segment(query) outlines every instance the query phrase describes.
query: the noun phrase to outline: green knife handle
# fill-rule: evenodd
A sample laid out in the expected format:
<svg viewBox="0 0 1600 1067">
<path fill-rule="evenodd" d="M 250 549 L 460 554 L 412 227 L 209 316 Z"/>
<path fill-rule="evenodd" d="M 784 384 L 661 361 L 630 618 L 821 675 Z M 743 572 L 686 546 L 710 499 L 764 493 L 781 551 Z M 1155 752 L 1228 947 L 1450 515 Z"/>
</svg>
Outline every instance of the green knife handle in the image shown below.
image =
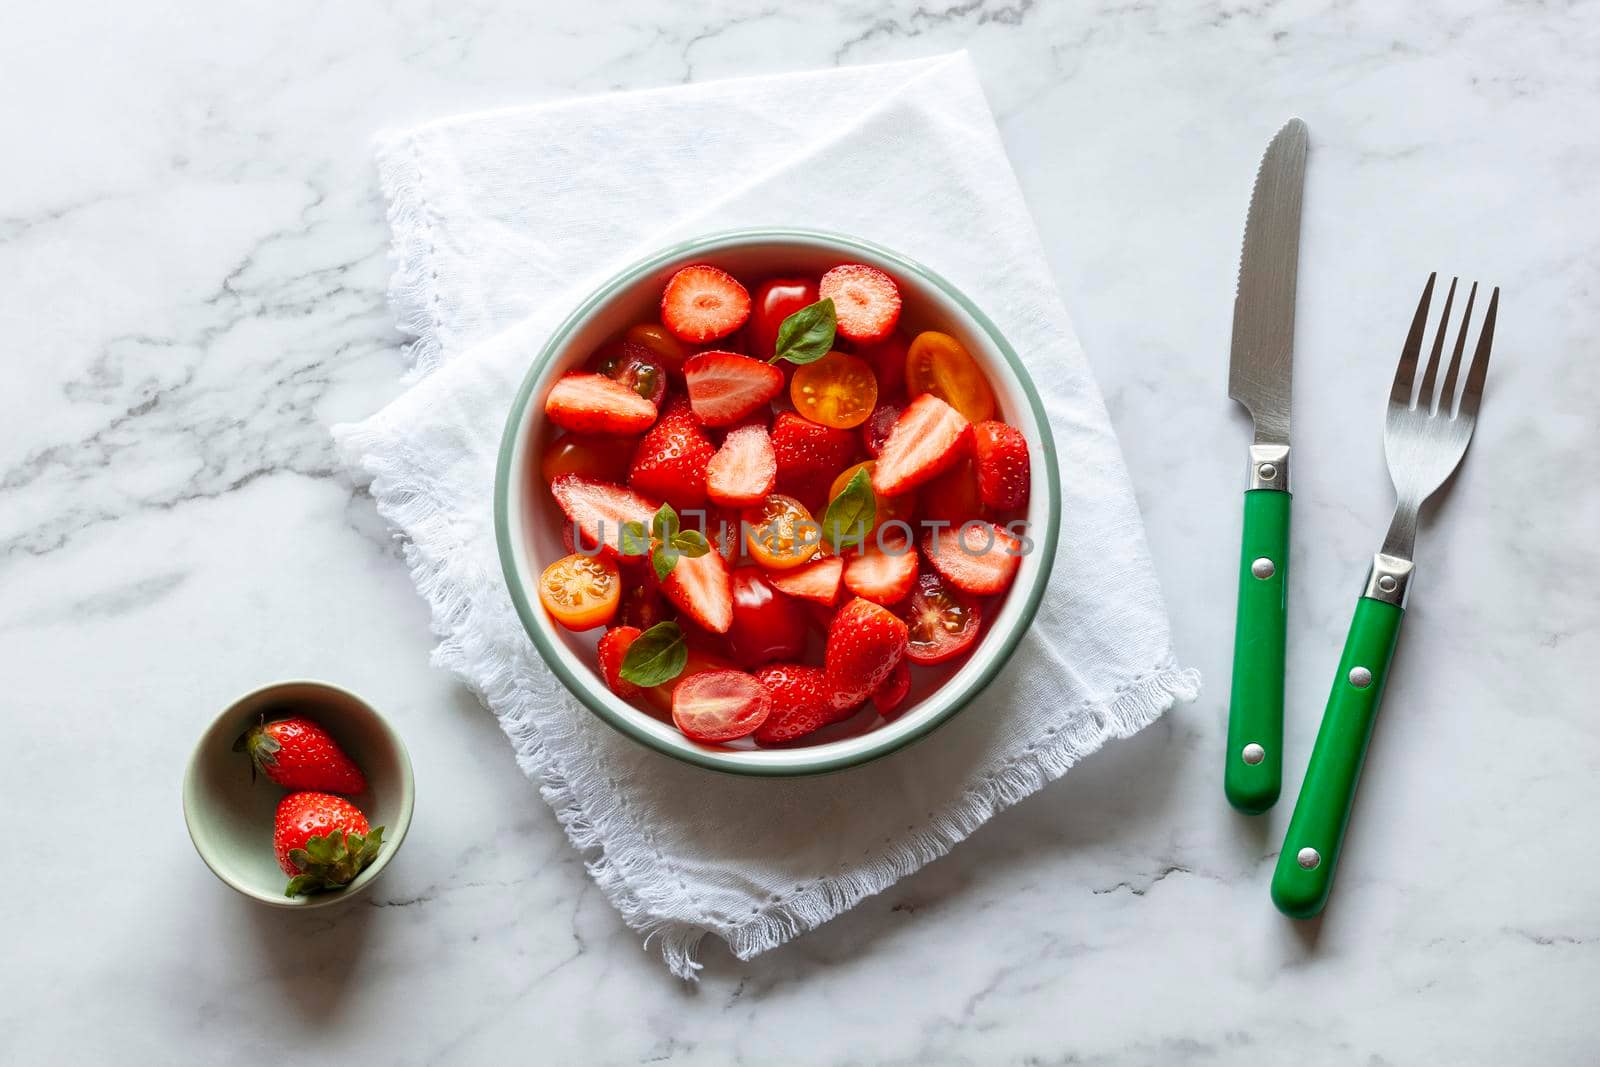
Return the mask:
<svg viewBox="0 0 1600 1067">
<path fill-rule="evenodd" d="M 1255 815 L 1269 809 L 1280 795 L 1282 772 L 1286 603 L 1291 494 L 1283 490 L 1255 489 L 1245 492 L 1244 516 L 1224 785 L 1228 801 L 1240 811 Z"/>
<path fill-rule="evenodd" d="M 1295 919 L 1317 916 L 1327 901 L 1360 774 L 1403 616 L 1401 606 L 1363 596 L 1357 605 L 1336 676 L 1271 884 L 1271 896 L 1279 910 Z"/>
</svg>

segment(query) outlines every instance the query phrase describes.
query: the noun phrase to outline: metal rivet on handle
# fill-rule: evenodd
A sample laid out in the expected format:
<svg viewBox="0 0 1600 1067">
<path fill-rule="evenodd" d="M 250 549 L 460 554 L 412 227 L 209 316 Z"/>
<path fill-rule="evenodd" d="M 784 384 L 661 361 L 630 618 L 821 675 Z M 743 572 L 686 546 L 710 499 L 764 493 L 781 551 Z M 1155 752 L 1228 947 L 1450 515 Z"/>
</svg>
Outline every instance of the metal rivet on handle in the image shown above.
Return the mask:
<svg viewBox="0 0 1600 1067">
<path fill-rule="evenodd" d="M 1377 584 L 1379 589 L 1385 592 L 1393 592 L 1396 588 L 1398 584 L 1396 578 L 1391 575 L 1383 575 L 1379 577 Z"/>
<path fill-rule="evenodd" d="M 1372 673 L 1367 667 L 1357 666 L 1351 669 L 1348 676 L 1348 680 L 1352 686 L 1361 689 L 1367 688 L 1372 682 Z"/>
<path fill-rule="evenodd" d="M 1265 757 L 1264 747 L 1257 743 L 1249 743 L 1242 748 L 1241 755 L 1243 762 L 1249 765 L 1255 765 L 1261 763 Z"/>
<path fill-rule="evenodd" d="M 1305 870 L 1312 870 L 1319 866 L 1321 857 L 1317 850 L 1311 847 L 1304 847 L 1297 854 L 1298 865 Z"/>
<path fill-rule="evenodd" d="M 1272 560 L 1266 557 L 1260 557 L 1253 561 L 1250 572 L 1258 579 L 1267 579 L 1273 576 L 1275 572 L 1275 566 Z"/>
<path fill-rule="evenodd" d="M 1259 466 L 1258 471 L 1260 478 L 1269 482 L 1275 479 L 1278 472 L 1276 466 L 1271 463 L 1264 463 Z"/>
</svg>

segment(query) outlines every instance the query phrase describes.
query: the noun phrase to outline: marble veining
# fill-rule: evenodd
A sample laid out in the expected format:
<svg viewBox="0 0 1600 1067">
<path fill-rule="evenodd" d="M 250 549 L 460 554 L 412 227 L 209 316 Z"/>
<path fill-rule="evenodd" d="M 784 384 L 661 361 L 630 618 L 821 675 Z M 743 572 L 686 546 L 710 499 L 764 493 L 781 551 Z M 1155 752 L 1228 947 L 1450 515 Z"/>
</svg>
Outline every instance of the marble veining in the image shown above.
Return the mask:
<svg viewBox="0 0 1600 1067">
<path fill-rule="evenodd" d="M 298 1051 L 347 1062 L 610 1062 L 1454 1063 L 1592 1062 L 1600 959 L 1592 822 L 1600 790 L 1597 432 L 1600 276 L 1599 8 L 1593 3 L 1205 3 L 859 0 L 794 9 L 736 4 L 567 6 L 368 1 L 184 8 L 74 0 L 10 12 L 0 57 L 9 91 L 0 112 L 0 319 L 9 352 L 0 403 L 0 645 L 13 889 L 1 928 L 0 1060 L 23 1062 L 281 1061 Z M 337 471 L 326 429 L 375 410 L 401 391 L 404 366 L 384 302 L 386 233 L 369 151 L 373 131 L 469 109 L 756 72 L 917 57 L 964 46 L 973 53 L 1048 254 L 1123 439 L 1183 658 L 1210 681 L 1203 700 L 1099 754 L 914 877 L 790 945 L 745 965 L 713 950 L 698 988 L 674 981 L 608 907 L 474 698 L 428 664 L 428 620 L 367 497 Z M 1295 790 L 1362 574 L 1392 505 L 1381 450 L 1381 402 L 1417 291 L 1434 268 L 1502 286 L 1501 331 L 1476 439 L 1455 484 L 1423 518 L 1416 588 L 1329 913 L 1312 925 L 1279 920 L 1265 894 L 1290 802 L 1253 821 L 1226 810 L 1219 781 L 1246 419 L 1225 397 L 1233 276 L 1251 175 L 1265 139 L 1292 113 L 1311 127 L 1296 376 L 1287 794 Z M 216 709 L 247 687 L 288 675 L 326 677 L 357 689 L 390 714 L 411 745 L 420 798 L 407 847 L 363 902 L 308 916 L 270 913 L 228 893 L 193 856 L 179 816 L 178 780 L 191 743 Z"/>
</svg>

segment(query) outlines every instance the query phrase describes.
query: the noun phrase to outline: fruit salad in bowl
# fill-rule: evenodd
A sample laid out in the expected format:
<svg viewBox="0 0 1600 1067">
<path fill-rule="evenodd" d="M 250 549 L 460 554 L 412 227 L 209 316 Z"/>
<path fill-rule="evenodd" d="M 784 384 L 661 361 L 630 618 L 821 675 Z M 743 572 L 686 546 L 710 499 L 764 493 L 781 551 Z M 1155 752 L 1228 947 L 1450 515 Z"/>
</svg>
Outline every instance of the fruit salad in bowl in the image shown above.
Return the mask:
<svg viewBox="0 0 1600 1067">
<path fill-rule="evenodd" d="M 805 231 L 763 230 L 714 235 L 663 251 L 615 277 L 578 306 L 535 359 L 509 413 L 497 472 L 496 521 L 501 561 L 514 604 L 536 647 L 568 689 L 608 724 L 667 755 L 719 770 L 761 775 L 815 774 L 864 762 L 907 745 L 959 711 L 1004 667 L 1044 594 L 1060 525 L 1056 461 L 1047 420 L 1022 364 L 992 323 L 947 281 L 891 251 L 853 238 Z"/>
</svg>

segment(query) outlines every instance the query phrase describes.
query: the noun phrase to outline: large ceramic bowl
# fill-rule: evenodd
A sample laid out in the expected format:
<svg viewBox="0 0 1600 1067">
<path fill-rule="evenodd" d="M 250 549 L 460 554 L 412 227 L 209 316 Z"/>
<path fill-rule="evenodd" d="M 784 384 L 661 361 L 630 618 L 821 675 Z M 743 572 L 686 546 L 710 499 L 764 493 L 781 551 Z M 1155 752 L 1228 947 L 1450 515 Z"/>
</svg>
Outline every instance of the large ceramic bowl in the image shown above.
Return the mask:
<svg viewBox="0 0 1600 1067">
<path fill-rule="evenodd" d="M 1033 618 L 1047 582 L 1058 535 L 1060 501 L 1056 459 L 1046 416 L 1022 363 L 993 323 L 964 295 L 932 271 L 885 248 L 852 237 L 811 231 L 772 229 L 713 234 L 670 247 L 631 266 L 602 285 L 572 312 L 534 359 L 510 410 L 499 456 L 495 502 L 499 554 L 513 603 L 538 651 L 569 690 L 604 722 L 651 749 L 687 762 L 721 771 L 762 776 L 792 776 L 840 770 L 881 757 L 921 738 L 962 709 L 1000 671 Z M 712 263 L 749 282 L 780 274 L 820 274 L 842 262 L 861 262 L 878 267 L 897 279 L 904 299 L 903 326 L 909 334 L 932 328 L 955 336 L 983 366 L 995 391 L 1000 417 L 1024 431 L 1033 461 L 1028 523 L 1034 550 L 1023 557 L 1015 582 L 969 656 L 946 669 L 919 670 L 905 710 L 892 723 L 875 720 L 869 708 L 849 722 L 814 733 L 814 743 L 762 750 L 748 741 L 730 746 L 708 746 L 689 740 L 672 725 L 614 696 L 594 667 L 596 634 L 572 634 L 553 623 L 538 603 L 537 581 L 545 565 L 566 554 L 561 535 L 562 515 L 538 475 L 542 450 L 560 432 L 545 419 L 542 400 L 560 374 L 581 366 L 601 344 L 637 322 L 656 319 L 663 285 L 678 268 L 695 262 Z"/>
</svg>

